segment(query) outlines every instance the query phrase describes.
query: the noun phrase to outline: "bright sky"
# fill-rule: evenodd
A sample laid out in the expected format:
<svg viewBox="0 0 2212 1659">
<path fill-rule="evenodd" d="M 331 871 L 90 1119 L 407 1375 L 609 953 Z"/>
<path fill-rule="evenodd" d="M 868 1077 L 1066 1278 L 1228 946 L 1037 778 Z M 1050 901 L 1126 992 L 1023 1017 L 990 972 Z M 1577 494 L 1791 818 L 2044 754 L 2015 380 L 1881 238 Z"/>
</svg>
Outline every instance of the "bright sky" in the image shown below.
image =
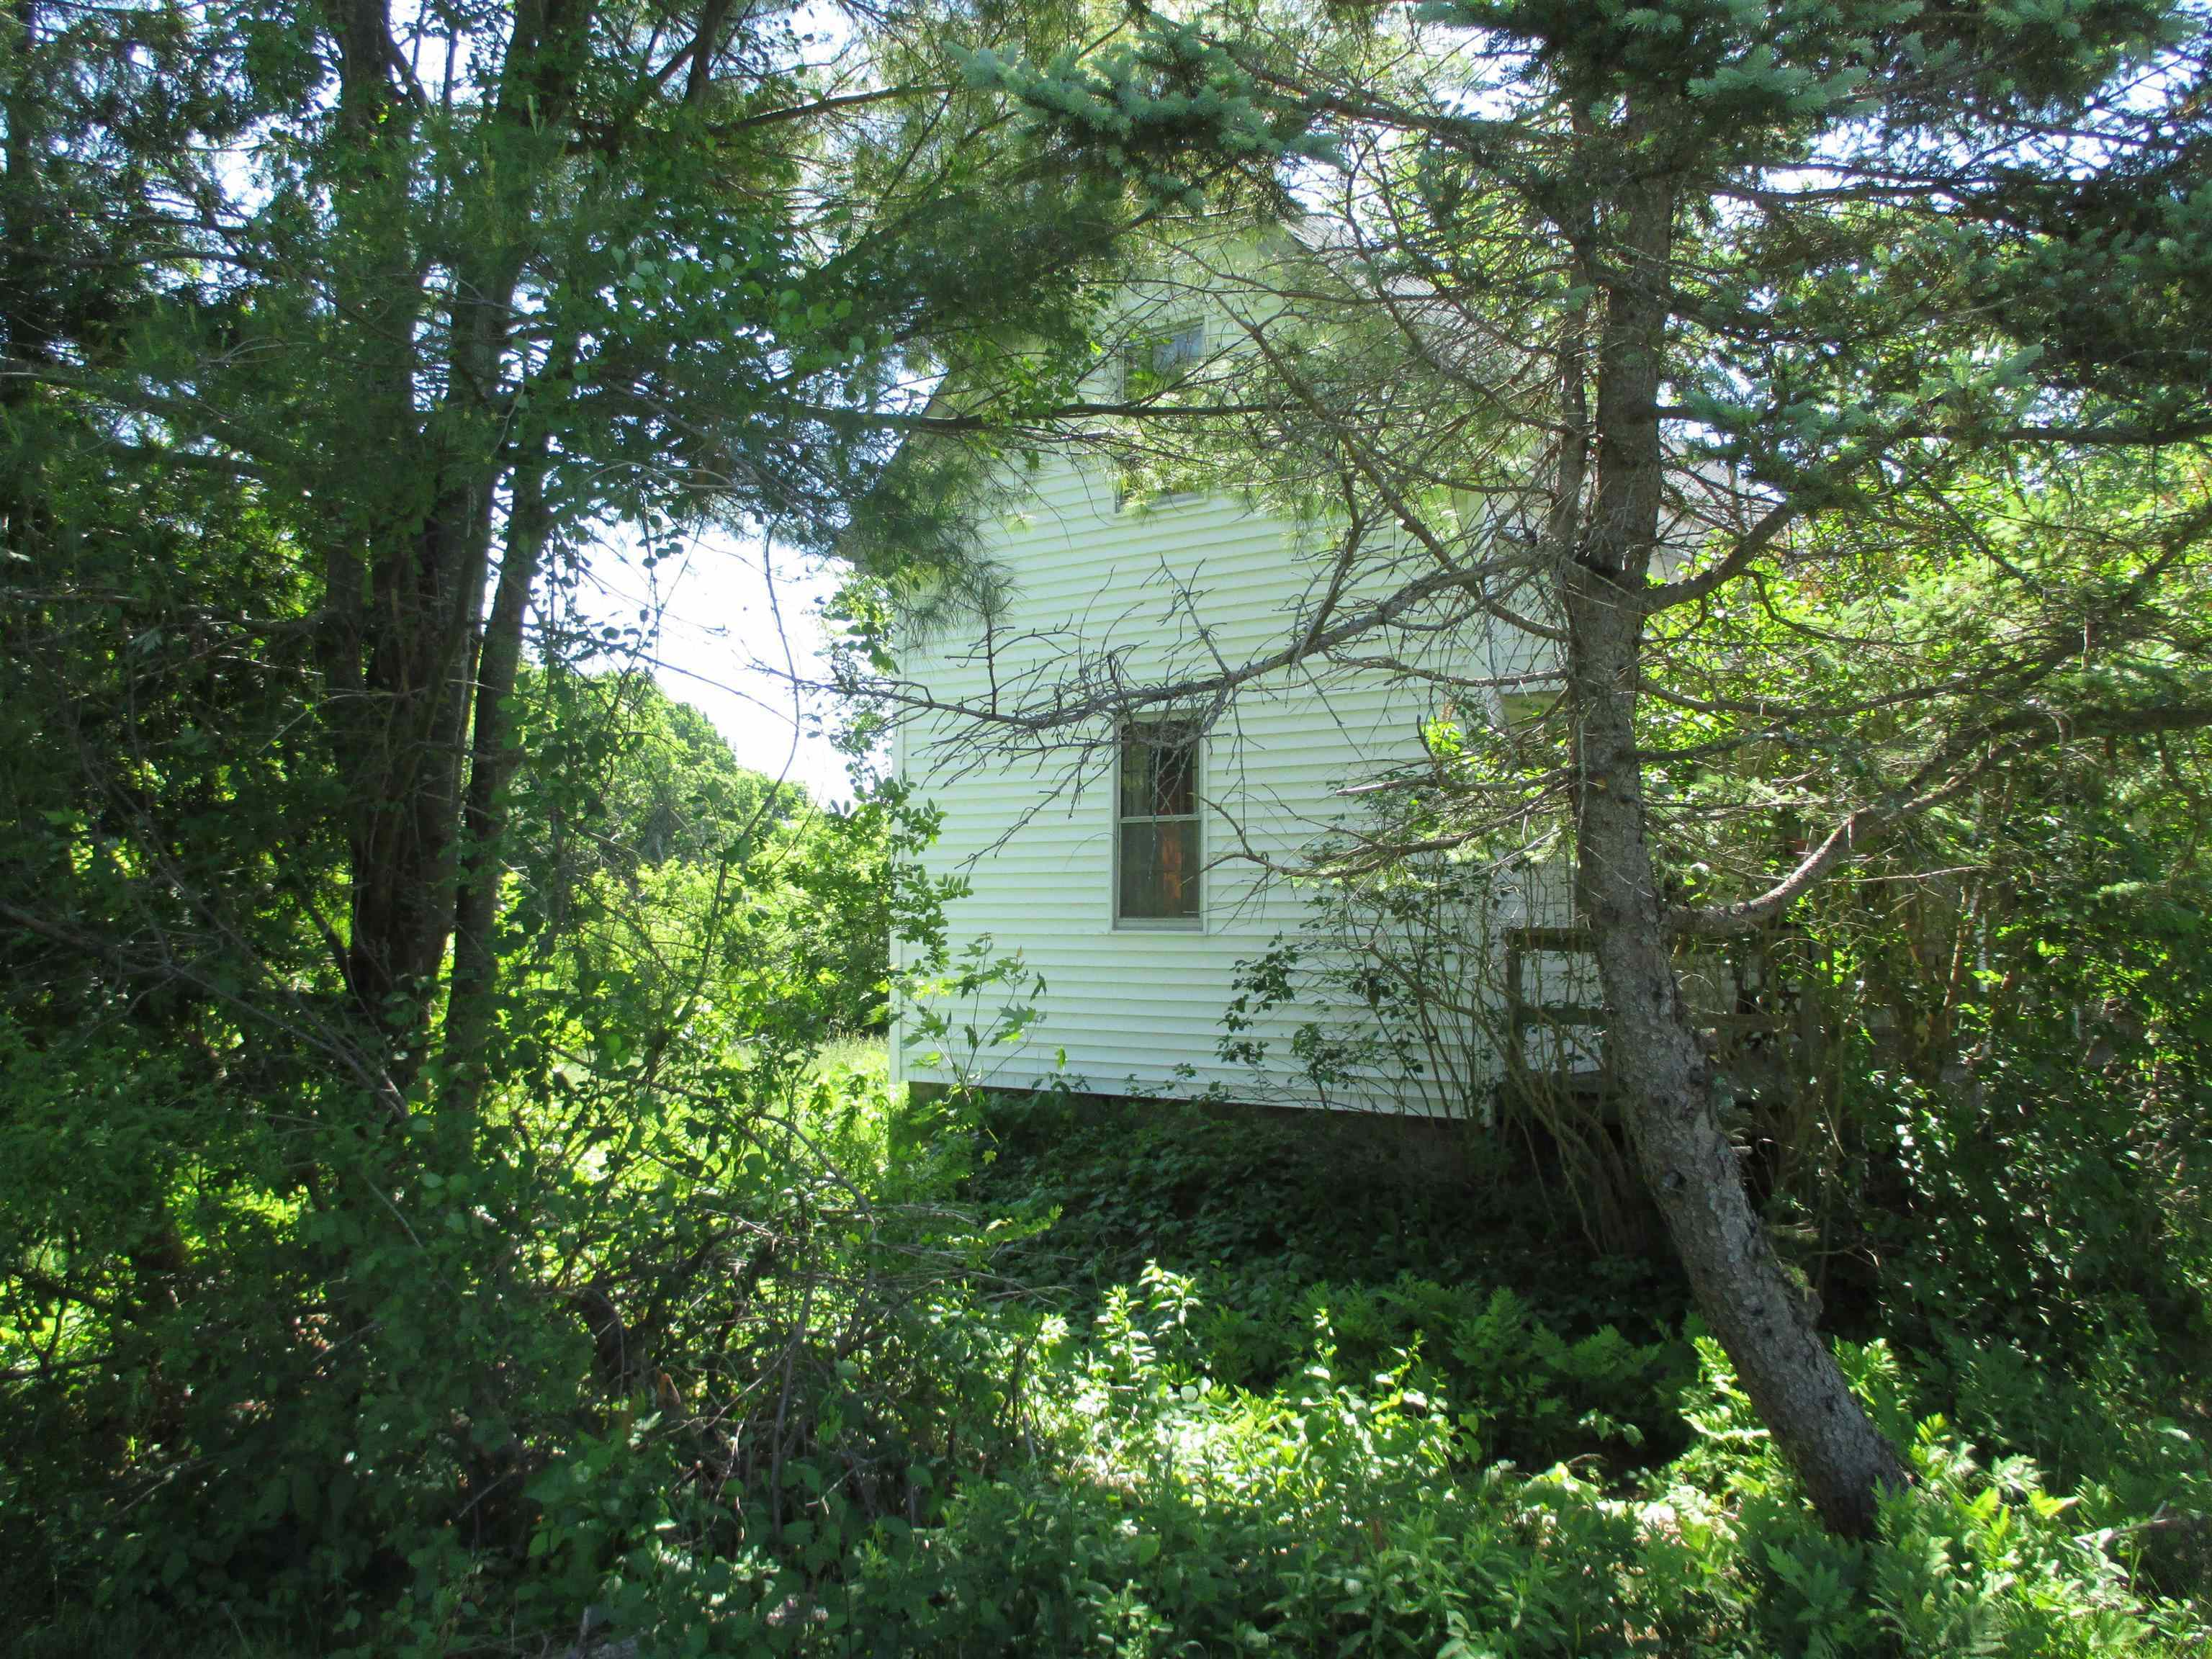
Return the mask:
<svg viewBox="0 0 2212 1659">
<path fill-rule="evenodd" d="M 852 795 L 844 758 L 826 739 L 835 710 L 821 699 L 801 697 L 791 682 L 823 678 L 825 629 L 818 611 L 836 586 L 836 570 L 780 551 L 772 559 L 759 541 L 720 533 L 696 539 L 686 553 L 647 572 L 629 538 L 603 542 L 591 556 L 580 599 L 591 620 L 647 629 L 647 664 L 669 697 L 700 708 L 727 739 L 741 765 L 802 783 L 818 802 L 844 802 Z"/>
</svg>

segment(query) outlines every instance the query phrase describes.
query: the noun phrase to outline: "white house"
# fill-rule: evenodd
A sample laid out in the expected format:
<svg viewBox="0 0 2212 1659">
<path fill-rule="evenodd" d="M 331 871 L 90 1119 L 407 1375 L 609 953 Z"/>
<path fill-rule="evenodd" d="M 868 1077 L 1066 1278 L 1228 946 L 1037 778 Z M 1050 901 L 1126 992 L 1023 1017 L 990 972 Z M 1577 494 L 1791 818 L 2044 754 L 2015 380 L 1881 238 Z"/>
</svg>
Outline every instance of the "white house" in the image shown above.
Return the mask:
<svg viewBox="0 0 2212 1659">
<path fill-rule="evenodd" d="M 1172 707 L 1092 721 L 1081 749 L 1008 747 L 960 714 L 924 712 L 902 723 L 894 741 L 896 772 L 944 811 L 942 836 L 925 860 L 932 873 L 964 877 L 970 890 L 949 908 L 951 941 L 985 938 L 1043 979 L 1037 1019 L 1023 1043 L 963 1055 L 918 1039 L 912 1009 L 899 1012 L 892 1040 L 894 1079 L 945 1083 L 970 1063 L 999 1086 L 1032 1087 L 1054 1079 L 1100 1094 L 1215 1091 L 1234 1100 L 1310 1099 L 1288 1042 L 1299 1023 L 1331 1012 L 1309 1006 L 1277 1008 L 1255 1034 L 1272 1042 L 1262 1066 L 1224 1060 L 1218 1051 L 1238 969 L 1307 920 L 1309 896 L 1267 868 L 1360 815 L 1355 787 L 1392 765 L 1421 759 L 1423 725 L 1438 716 L 1446 695 L 1414 673 L 1336 665 L 1287 666 L 1243 684 L 1200 727 Z M 1131 500 L 1112 464 L 1065 452 L 1048 457 L 1023 481 L 1016 507 L 990 530 L 984 551 L 1007 574 L 1009 595 L 997 613 L 904 646 L 900 676 L 944 702 L 1015 704 L 1079 670 L 1093 684 L 1194 680 L 1279 649 L 1314 615 L 1331 572 L 1334 538 L 1289 525 L 1218 493 Z M 1540 649 L 1528 636 L 1480 626 L 1391 641 L 1394 658 L 1424 657 L 1462 677 L 1517 671 Z M 1149 332 L 1150 350 L 1176 360 L 1212 349 L 1206 315 L 1169 308 Z M 1384 1108 L 1407 1103 L 1380 1082 L 1344 1103 Z"/>
</svg>

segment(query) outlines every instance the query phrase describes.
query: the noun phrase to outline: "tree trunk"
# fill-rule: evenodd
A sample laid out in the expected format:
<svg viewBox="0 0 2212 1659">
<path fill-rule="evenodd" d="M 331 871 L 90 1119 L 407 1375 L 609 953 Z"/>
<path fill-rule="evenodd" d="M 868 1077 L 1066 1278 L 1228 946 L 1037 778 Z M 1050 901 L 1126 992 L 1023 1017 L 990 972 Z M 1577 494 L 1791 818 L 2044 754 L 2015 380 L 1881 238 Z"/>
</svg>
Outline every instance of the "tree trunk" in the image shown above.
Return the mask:
<svg viewBox="0 0 2212 1659">
<path fill-rule="evenodd" d="M 1645 586 L 1658 537 L 1663 460 L 1658 422 L 1674 197 L 1668 179 L 1656 173 L 1622 185 L 1617 201 L 1622 264 L 1609 274 L 1596 373 L 1596 483 L 1583 535 L 1565 574 L 1569 690 L 1576 715 L 1578 891 L 1593 939 L 1608 1015 L 1608 1049 L 1637 1159 L 1684 1265 L 1698 1310 L 1733 1363 L 1741 1382 L 1831 1529 L 1856 1536 L 1873 1530 L 1879 1491 L 1905 1479 L 1899 1459 L 1859 1406 L 1778 1258 L 1744 1188 L 1737 1156 L 1717 1120 L 1710 1066 L 1678 988 L 1663 900 L 1655 875 L 1634 726 Z"/>
<path fill-rule="evenodd" d="M 386 1042 L 388 1072 L 403 1087 L 420 1073 L 431 1033 L 431 1012 L 457 917 L 465 929 L 448 1008 L 461 1022 L 466 1085 L 455 1115 L 465 1121 L 472 1108 L 492 975 L 488 945 L 496 877 L 464 870 L 464 815 L 478 842 L 488 836 L 507 764 L 501 709 L 479 706 L 479 629 L 500 489 L 516 462 L 507 408 L 516 300 L 545 182 L 562 155 L 545 131 L 572 99 L 592 9 L 586 0 L 525 0 L 514 9 L 495 111 L 484 138 L 494 229 L 468 245 L 434 303 L 403 231 L 410 225 L 404 147 L 383 129 L 405 105 L 390 88 L 388 0 L 349 0 L 342 19 L 342 117 L 356 143 L 337 210 L 352 234 L 349 313 L 383 320 L 383 327 L 362 331 L 364 397 L 375 438 L 413 488 L 356 504 L 355 537 L 331 555 L 329 664 L 342 769 L 351 799 L 351 911 L 346 967 L 351 994 Z M 488 651 L 494 704 L 509 689 L 544 529 L 525 489 L 517 492 Z M 426 370 L 420 328 L 395 326 L 391 313 L 444 308 L 443 394 L 427 414 L 415 406 Z M 472 714 L 486 765 L 481 785 L 468 793 Z"/>
<path fill-rule="evenodd" d="M 40 174 L 45 124 L 33 58 L 42 27 L 34 0 L 15 0 L 8 11 L 9 38 L 0 48 L 0 64 L 9 63 L 11 83 L 5 104 L 6 132 L 0 144 L 0 430 L 19 434 L 34 392 L 29 368 L 49 358 L 53 324 L 52 285 L 40 252 Z M 26 560 L 35 560 L 47 536 L 47 514 L 36 478 L 38 446 L 22 443 L 0 475 L 0 546 Z"/>
<path fill-rule="evenodd" d="M 456 1142 L 471 1139 L 488 1075 L 489 1049 L 495 1014 L 495 941 L 507 823 L 506 792 L 520 758 L 507 704 L 517 682 L 526 613 L 550 531 L 543 495 L 544 444 L 512 474 L 513 497 L 495 597 L 477 659 L 471 754 L 463 811 L 463 836 L 454 913 L 453 957 L 445 1048 L 452 1069 L 444 1109 Z"/>
</svg>

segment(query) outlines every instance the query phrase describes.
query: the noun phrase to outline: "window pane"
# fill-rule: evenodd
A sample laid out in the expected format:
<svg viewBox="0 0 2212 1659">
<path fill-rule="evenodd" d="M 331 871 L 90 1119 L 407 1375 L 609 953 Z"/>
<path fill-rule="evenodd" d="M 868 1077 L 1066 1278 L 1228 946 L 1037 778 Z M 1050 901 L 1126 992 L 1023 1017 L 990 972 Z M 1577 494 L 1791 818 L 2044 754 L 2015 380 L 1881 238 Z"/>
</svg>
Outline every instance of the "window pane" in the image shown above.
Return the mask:
<svg viewBox="0 0 2212 1659">
<path fill-rule="evenodd" d="M 1124 729 L 1121 757 L 1119 814 L 1123 818 L 1193 815 L 1198 811 L 1195 793 L 1195 738 L 1186 728 L 1162 724 L 1133 724 Z"/>
<path fill-rule="evenodd" d="M 1157 341 L 1153 346 L 1152 366 L 1154 373 L 1164 377 L 1174 374 L 1197 362 L 1204 356 L 1204 333 L 1202 325 L 1193 323 L 1177 327 Z"/>
<path fill-rule="evenodd" d="M 1152 786 L 1151 815 L 1164 817 L 1193 815 L 1197 810 L 1194 790 L 1195 742 L 1183 734 L 1162 732 L 1162 740 L 1150 746 L 1153 758 L 1152 772 Z"/>
<path fill-rule="evenodd" d="M 1121 740 L 1119 780 L 1116 811 L 1117 818 L 1149 815 L 1142 804 L 1149 799 L 1150 746 L 1143 741 L 1139 727 L 1124 726 Z"/>
<path fill-rule="evenodd" d="M 1199 823 L 1194 818 L 1180 821 L 1125 823 L 1121 827 L 1120 893 L 1119 915 L 1127 919 L 1194 918 L 1200 915 Z"/>
<path fill-rule="evenodd" d="M 1199 323 L 1187 323 L 1134 343 L 1127 349 L 1123 360 L 1124 393 L 1139 397 L 1166 388 L 1206 356 L 1205 326 Z"/>
</svg>

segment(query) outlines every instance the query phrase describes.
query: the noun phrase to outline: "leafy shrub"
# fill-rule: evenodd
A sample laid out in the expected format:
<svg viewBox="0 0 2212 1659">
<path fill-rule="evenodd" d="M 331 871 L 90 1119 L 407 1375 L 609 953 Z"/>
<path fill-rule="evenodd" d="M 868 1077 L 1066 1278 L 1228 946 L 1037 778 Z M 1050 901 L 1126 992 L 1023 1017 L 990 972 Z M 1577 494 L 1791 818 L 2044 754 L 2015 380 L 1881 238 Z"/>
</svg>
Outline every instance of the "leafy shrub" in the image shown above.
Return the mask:
<svg viewBox="0 0 2212 1659">
<path fill-rule="evenodd" d="M 1591 1450 L 1636 1462 L 1666 1455 L 1681 1442 L 1673 1397 L 1692 1365 L 1677 1331 L 1686 1298 L 1668 1266 L 1634 1259 L 1592 1261 L 1573 1218 L 1510 1180 L 1500 1153 L 1471 1126 L 1208 1109 L 1182 1103 L 1087 1103 L 1050 1095 L 994 1099 L 985 1117 L 993 1154 L 969 1187 L 977 1200 L 1036 1231 L 1002 1259 L 1006 1270 L 1059 1291 L 1060 1306 L 1079 1319 L 1095 1310 L 1106 1287 L 1135 1279 L 1149 1259 L 1192 1277 L 1206 1305 L 1194 1334 L 1206 1370 L 1221 1381 L 1262 1389 L 1296 1373 L 1316 1317 L 1326 1316 L 1344 1364 L 1358 1374 L 1386 1368 L 1407 1349 L 1455 1395 L 1480 1403 L 1491 1452 L 1533 1468 Z"/>
<path fill-rule="evenodd" d="M 2075 1501 L 2052 1495 L 2022 1459 L 1984 1468 L 1938 1419 L 1909 1425 L 1908 1379 L 1881 1347 L 1846 1352 L 1853 1377 L 1886 1424 L 1906 1426 L 1917 1484 L 1888 1499 L 1875 1541 L 1848 1543 L 1820 1530 L 1709 1340 L 1687 1407 L 1696 1443 L 1637 1492 L 1613 1494 L 1562 1466 L 1530 1475 L 1484 1462 L 1472 1413 L 1416 1384 L 1411 1358 L 1358 1383 L 1322 1326 L 1295 1380 L 1259 1394 L 1218 1384 L 1189 1368 L 1205 1310 L 1188 1279 L 1156 1269 L 1109 1297 L 1088 1334 L 1061 1334 L 1036 1377 L 1037 1458 L 960 1486 L 938 1528 L 868 1554 L 808 1650 L 975 1655 L 1094 1651 L 1158 1656 L 1225 1652 L 1494 1655 L 1766 1654 L 1826 1659 L 1979 1652 L 2100 1656 L 2191 1652 L 2212 1630 L 2188 1609 L 2130 1587 L 2127 1532 L 2081 1527 Z"/>
<path fill-rule="evenodd" d="M 880 1012 L 880 988 L 832 937 L 931 931 L 933 889 L 867 869 L 928 829 L 891 795 L 831 822 L 728 765 L 700 767 L 696 721 L 626 784 L 629 737 L 605 730 L 600 682 L 545 686 L 547 721 L 499 941 L 502 973 L 480 1082 L 377 1064 L 318 938 L 275 915 L 151 994 L 46 959 L 11 962 L 0 983 L 0 1601 L 67 1652 L 95 1644 L 84 1628 L 216 1630 L 373 1653 L 447 1652 L 505 1628 L 565 1629 L 645 1552 L 721 1562 L 781 1532 L 811 1480 L 870 1515 L 909 1508 L 909 1493 L 968 1464 L 967 1423 L 1000 1411 L 1015 1329 L 945 1312 L 942 1297 L 981 1261 L 984 1243 L 927 1161 L 896 1164 L 880 1078 L 815 1063 L 824 1039 Z M 161 888 L 125 844 L 76 828 L 11 851 L 49 858 L 65 897 L 130 909 Z M 591 771 L 611 766 L 619 832 L 593 842 Z M 71 878 L 68 838 L 88 836 Z"/>
</svg>

